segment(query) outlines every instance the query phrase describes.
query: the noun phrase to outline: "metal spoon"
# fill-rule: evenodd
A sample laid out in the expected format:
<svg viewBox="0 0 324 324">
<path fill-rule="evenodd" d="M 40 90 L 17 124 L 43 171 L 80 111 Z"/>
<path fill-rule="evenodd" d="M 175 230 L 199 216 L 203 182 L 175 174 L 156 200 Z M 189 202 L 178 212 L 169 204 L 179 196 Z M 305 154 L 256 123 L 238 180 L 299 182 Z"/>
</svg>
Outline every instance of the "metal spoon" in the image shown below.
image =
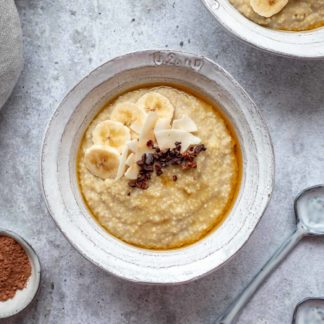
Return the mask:
<svg viewBox="0 0 324 324">
<path fill-rule="evenodd" d="M 307 298 L 298 304 L 295 309 L 293 317 L 293 324 L 323 324 L 324 322 L 324 299 L 322 298 Z"/>
<path fill-rule="evenodd" d="M 282 244 L 266 264 L 261 269 L 258 274 L 254 277 L 242 292 L 216 321 L 217 324 L 233 324 L 239 313 L 252 296 L 268 276 L 280 263 L 304 236 L 320 236 L 324 235 L 324 185 L 319 185 L 307 189 L 301 192 L 297 197 L 294 204 L 296 219 L 297 217 L 297 224 L 295 232 Z"/>
</svg>

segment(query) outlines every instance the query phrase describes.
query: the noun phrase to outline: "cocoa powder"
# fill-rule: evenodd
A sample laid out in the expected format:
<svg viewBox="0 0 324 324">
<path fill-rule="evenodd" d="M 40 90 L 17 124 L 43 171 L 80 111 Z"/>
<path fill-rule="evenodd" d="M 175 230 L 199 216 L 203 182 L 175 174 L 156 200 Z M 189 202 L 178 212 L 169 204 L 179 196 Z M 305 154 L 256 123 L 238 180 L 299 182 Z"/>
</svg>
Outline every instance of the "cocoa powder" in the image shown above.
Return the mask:
<svg viewBox="0 0 324 324">
<path fill-rule="evenodd" d="M 17 290 L 25 288 L 27 281 L 31 274 L 31 265 L 28 257 L 25 251 L 21 245 L 17 241 L 10 237 L 2 235 L 0 235 L 0 301 L 5 301 L 11 298 L 13 298 Z"/>
</svg>

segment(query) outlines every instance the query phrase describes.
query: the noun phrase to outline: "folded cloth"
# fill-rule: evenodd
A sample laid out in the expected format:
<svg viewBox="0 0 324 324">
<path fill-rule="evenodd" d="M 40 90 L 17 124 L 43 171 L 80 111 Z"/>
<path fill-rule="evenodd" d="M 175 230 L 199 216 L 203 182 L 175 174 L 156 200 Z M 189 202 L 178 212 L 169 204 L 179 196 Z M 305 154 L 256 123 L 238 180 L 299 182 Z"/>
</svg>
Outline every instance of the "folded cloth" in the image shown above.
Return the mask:
<svg viewBox="0 0 324 324">
<path fill-rule="evenodd" d="M 0 108 L 2 107 L 10 95 L 17 81 L 22 69 L 23 65 L 22 36 L 20 21 L 15 4 L 13 0 L 0 0 Z"/>
</svg>

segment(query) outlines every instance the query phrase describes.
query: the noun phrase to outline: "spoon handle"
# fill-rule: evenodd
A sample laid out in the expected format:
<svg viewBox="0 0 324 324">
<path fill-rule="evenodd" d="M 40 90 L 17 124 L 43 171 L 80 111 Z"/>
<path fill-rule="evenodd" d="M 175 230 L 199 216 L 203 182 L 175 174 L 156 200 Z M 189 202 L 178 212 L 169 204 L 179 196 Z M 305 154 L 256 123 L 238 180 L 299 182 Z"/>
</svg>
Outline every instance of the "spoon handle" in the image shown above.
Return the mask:
<svg viewBox="0 0 324 324">
<path fill-rule="evenodd" d="M 225 311 L 216 321 L 217 324 L 233 324 L 237 316 L 241 310 L 260 286 L 267 277 L 280 263 L 287 255 L 296 245 L 299 241 L 305 234 L 305 232 L 302 227 L 298 226 L 295 232 L 285 241 L 283 243 L 265 265 L 261 269 L 257 274 L 250 282 L 247 286 Z"/>
</svg>

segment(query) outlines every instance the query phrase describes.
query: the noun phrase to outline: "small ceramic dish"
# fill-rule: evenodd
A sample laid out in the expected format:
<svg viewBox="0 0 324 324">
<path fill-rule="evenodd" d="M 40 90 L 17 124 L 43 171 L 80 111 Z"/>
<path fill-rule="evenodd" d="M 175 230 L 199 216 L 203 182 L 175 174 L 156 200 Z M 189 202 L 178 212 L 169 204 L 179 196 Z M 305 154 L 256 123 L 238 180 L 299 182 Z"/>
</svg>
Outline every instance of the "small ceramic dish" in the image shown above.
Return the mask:
<svg viewBox="0 0 324 324">
<path fill-rule="evenodd" d="M 16 234 L 8 230 L 0 229 L 0 235 L 6 236 L 10 237 L 14 239 L 22 246 L 26 253 L 30 261 L 31 266 L 32 270 L 31 275 L 27 282 L 26 288 L 17 291 L 14 297 L 4 302 L 0 302 L 0 319 L 8 318 L 17 314 L 26 308 L 34 299 L 38 291 L 40 283 L 40 277 L 41 269 L 39 260 L 37 255 L 33 249 L 23 238 Z"/>
<path fill-rule="evenodd" d="M 234 7 L 231 4 L 228 0 L 201 0 L 207 8 L 222 25 L 233 34 L 244 41 L 254 46 L 273 53 L 291 57 L 309 59 L 319 59 L 324 57 L 324 28 L 320 28 L 308 31 L 300 32 L 280 31 L 263 27 L 249 20 Z"/>
<path fill-rule="evenodd" d="M 49 211 L 61 230 L 76 249 L 91 262 L 117 276 L 136 282 L 160 284 L 172 284 L 186 282 L 197 278 L 219 267 L 239 250 L 249 237 L 260 219 L 270 198 L 273 187 L 274 175 L 274 157 L 269 133 L 255 105 L 247 94 L 229 74 L 215 63 L 203 57 L 179 52 L 153 50 L 134 53 L 119 57 L 104 64 L 85 77 L 65 98 L 59 106 L 49 124 L 44 139 L 41 160 L 41 175 L 43 191 Z M 157 251 L 141 249 L 122 242 L 105 231 L 90 214 L 84 203 L 78 187 L 76 164 L 77 155 L 80 142 L 86 128 L 106 102 L 129 90 L 150 85 L 165 84 L 184 87 L 216 103 L 231 123 L 239 139 L 243 157 L 242 176 L 241 186 L 235 204 L 223 224 L 215 231 L 196 243 L 186 247 L 167 251 Z"/>
</svg>

